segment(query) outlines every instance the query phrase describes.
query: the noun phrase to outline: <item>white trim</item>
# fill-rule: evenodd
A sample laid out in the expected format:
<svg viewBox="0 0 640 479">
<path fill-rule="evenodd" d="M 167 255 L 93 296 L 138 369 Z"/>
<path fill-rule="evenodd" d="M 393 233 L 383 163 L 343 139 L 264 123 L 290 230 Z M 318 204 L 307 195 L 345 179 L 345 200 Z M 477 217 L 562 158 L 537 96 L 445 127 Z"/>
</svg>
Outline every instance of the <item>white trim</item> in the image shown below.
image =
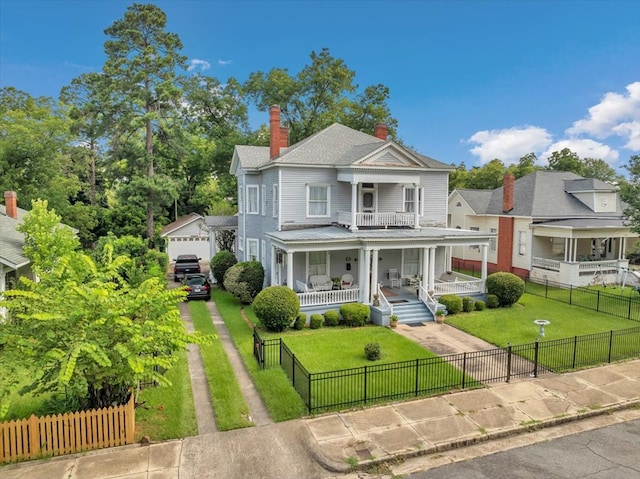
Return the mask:
<svg viewBox="0 0 640 479">
<path fill-rule="evenodd" d="M 245 261 L 259 261 L 260 247 L 258 239 L 254 238 L 246 238 L 246 255 Z M 252 248 L 253 244 L 255 247 L 255 257 L 252 257 Z"/>
<path fill-rule="evenodd" d="M 331 188 L 329 184 L 306 184 L 306 217 L 320 217 L 325 218 L 331 216 Z M 310 202 L 310 188 L 326 188 L 326 214 L 319 215 L 315 214 L 314 215 L 310 214 L 309 210 Z"/>
<path fill-rule="evenodd" d="M 246 213 L 255 215 L 259 214 L 260 204 L 259 199 L 260 201 L 259 194 L 259 185 L 246 185 Z M 250 196 L 250 191 L 255 191 L 255 204 L 252 203 Z M 256 208 L 252 208 L 253 205 Z"/>
<path fill-rule="evenodd" d="M 414 202 L 413 193 L 415 191 L 415 187 L 412 185 L 403 185 L 402 204 L 402 211 L 405 212 L 410 213 L 414 212 L 413 207 Z M 424 204 L 423 197 L 424 199 L 424 188 L 418 188 L 418 212 L 419 216 L 423 216 Z M 412 199 L 410 200 L 411 208 L 407 209 L 408 200 L 407 199 L 407 191 L 412 191 Z"/>
<path fill-rule="evenodd" d="M 261 212 L 262 216 L 266 215 L 267 204 L 266 185 L 262 184 L 262 193 Z"/>
<path fill-rule="evenodd" d="M 276 184 L 272 185 L 272 217 L 274 218 L 278 218 L 279 202 L 278 186 L 279 185 Z"/>
</svg>

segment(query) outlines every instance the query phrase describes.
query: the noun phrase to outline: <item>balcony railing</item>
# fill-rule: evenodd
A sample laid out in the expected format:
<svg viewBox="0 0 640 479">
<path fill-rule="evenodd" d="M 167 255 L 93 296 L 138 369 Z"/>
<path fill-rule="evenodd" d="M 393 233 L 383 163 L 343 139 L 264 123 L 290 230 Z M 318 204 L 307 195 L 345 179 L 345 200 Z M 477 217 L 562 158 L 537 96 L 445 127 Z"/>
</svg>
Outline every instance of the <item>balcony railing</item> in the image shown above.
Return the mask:
<svg viewBox="0 0 640 479">
<path fill-rule="evenodd" d="M 531 277 L 538 280 L 548 280 L 576 286 L 585 286 L 598 283 L 614 283 L 620 280 L 620 273 L 628 268 L 628 260 L 600 260 L 590 261 L 568 262 L 546 258 L 536 257 L 532 257 L 532 268 L 530 272 Z"/>
<path fill-rule="evenodd" d="M 356 227 L 363 227 L 385 228 L 390 227 L 413 227 L 415 224 L 414 214 L 405 212 L 382 212 L 378 213 L 368 212 L 358 212 L 356 215 Z M 352 226 L 352 221 L 351 212 L 344 212 L 338 211 L 338 223 L 345 226 Z"/>
</svg>

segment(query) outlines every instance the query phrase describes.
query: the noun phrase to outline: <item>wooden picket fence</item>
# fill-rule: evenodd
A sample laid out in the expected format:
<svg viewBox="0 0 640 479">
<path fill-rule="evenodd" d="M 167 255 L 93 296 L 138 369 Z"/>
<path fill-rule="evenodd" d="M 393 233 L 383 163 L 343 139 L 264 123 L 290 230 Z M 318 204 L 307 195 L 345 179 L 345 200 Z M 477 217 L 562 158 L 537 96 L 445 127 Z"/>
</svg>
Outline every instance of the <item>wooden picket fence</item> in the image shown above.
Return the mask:
<svg viewBox="0 0 640 479">
<path fill-rule="evenodd" d="M 27 419 L 9 421 L 0 423 L 0 464 L 43 457 L 69 454 L 94 449 L 130 444 L 134 442 L 135 416 L 134 398 L 132 393 L 127 405 L 40 417 L 33 415 Z"/>
</svg>

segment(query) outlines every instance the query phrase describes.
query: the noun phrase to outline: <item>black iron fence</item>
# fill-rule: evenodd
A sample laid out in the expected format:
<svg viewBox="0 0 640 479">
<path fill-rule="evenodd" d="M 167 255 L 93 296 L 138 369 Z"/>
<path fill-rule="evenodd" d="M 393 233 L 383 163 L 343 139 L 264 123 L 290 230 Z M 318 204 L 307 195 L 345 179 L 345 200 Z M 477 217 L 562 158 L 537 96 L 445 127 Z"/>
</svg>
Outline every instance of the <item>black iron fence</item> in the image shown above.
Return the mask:
<svg viewBox="0 0 640 479">
<path fill-rule="evenodd" d="M 541 374 L 569 370 L 581 367 L 606 363 L 640 355 L 640 326 L 628 329 L 548 341 L 542 341 L 487 350 L 445 356 L 316 373 L 309 373 L 300 361 L 281 339 L 262 340 L 254 328 L 254 353 L 262 368 L 281 366 L 311 413 L 345 408 L 382 401 L 430 395 L 456 389 L 472 388 L 491 382 L 506 381 L 518 377 L 537 377 Z"/>
<path fill-rule="evenodd" d="M 602 290 L 584 287 L 578 287 L 550 281 L 535 282 L 528 278 L 525 282 L 525 290 L 527 293 L 566 303 L 572 305 L 577 306 L 622 318 L 640 322 L 640 293 L 636 297 L 628 296 L 624 296 L 619 293 L 602 291 Z"/>
</svg>

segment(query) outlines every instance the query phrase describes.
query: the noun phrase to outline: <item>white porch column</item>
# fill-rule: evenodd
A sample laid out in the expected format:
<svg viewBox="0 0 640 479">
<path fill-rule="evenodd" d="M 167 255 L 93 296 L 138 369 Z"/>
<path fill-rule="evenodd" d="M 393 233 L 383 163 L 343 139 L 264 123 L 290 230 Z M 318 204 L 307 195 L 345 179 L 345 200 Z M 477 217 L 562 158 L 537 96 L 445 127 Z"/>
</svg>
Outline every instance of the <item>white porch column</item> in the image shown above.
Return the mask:
<svg viewBox="0 0 640 479">
<path fill-rule="evenodd" d="M 270 260 L 271 268 L 271 276 L 270 285 L 273 285 L 272 286 L 276 284 L 276 266 L 277 268 L 276 259 L 276 249 L 274 245 L 271 245 L 271 262 Z"/>
<path fill-rule="evenodd" d="M 429 261 L 430 248 L 425 247 L 422 251 L 422 285 L 426 287 L 430 282 L 431 274 L 430 276 L 429 266 L 430 262 Z M 427 289 L 432 289 L 431 287 Z"/>
<path fill-rule="evenodd" d="M 357 199 L 358 195 L 357 188 L 357 183 L 351 183 L 351 225 L 350 230 L 354 231 L 358 230 L 357 223 Z"/>
<path fill-rule="evenodd" d="M 569 238 L 565 238 L 564 243 L 564 261 L 567 262 L 571 256 L 571 245 L 570 240 Z"/>
<path fill-rule="evenodd" d="M 578 239 L 576 238 L 572 240 L 574 244 L 573 247 L 573 256 L 572 261 L 575 262 L 577 258 L 578 243 Z"/>
<path fill-rule="evenodd" d="M 419 204 L 419 186 L 418 184 L 414 184 L 414 229 L 418 229 L 420 228 L 419 219 L 419 212 L 418 208 Z"/>
<path fill-rule="evenodd" d="M 429 250 L 429 275 L 428 290 L 434 290 L 435 280 L 435 257 L 436 247 L 430 247 Z"/>
<path fill-rule="evenodd" d="M 380 249 L 373 249 L 371 253 L 372 254 L 371 273 L 371 294 L 370 296 L 377 293 L 378 285 L 378 268 Z"/>
<path fill-rule="evenodd" d="M 216 231 L 212 229 L 209 233 L 210 251 L 210 259 L 214 257 L 217 252 L 216 237 Z"/>
<path fill-rule="evenodd" d="M 486 244 L 482 244 L 482 256 L 481 273 L 481 277 L 483 284 L 483 291 L 486 280 L 487 276 L 487 265 L 488 249 L 488 245 Z"/>
<path fill-rule="evenodd" d="M 359 290 L 360 294 L 360 302 L 365 303 L 366 293 L 365 291 L 368 280 L 365 276 L 365 267 L 364 269 L 365 261 L 365 250 L 361 248 L 358 251 L 358 263 L 357 261 L 358 269 L 358 279 L 360 286 Z"/>
<path fill-rule="evenodd" d="M 370 272 L 371 250 L 364 250 L 363 267 L 364 288 L 363 293 L 363 304 L 371 304 L 371 279 Z"/>
<path fill-rule="evenodd" d="M 291 289 L 294 289 L 293 284 L 293 252 L 289 251 L 287 253 L 287 287 Z M 306 279 L 305 277 L 305 281 L 306 283 Z"/>
</svg>

